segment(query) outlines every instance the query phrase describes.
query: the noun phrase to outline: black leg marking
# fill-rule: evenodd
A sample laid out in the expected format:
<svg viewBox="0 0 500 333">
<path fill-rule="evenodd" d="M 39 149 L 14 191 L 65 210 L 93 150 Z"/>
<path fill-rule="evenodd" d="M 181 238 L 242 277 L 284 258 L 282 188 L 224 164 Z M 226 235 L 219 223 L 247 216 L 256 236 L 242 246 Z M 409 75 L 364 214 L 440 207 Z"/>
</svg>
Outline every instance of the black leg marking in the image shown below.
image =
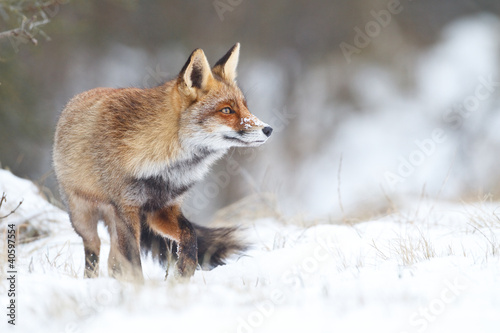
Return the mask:
<svg viewBox="0 0 500 333">
<path fill-rule="evenodd" d="M 94 252 L 87 249 L 85 249 L 85 275 L 83 275 L 87 278 L 91 278 L 98 277 L 99 273 L 99 255 Z"/>
</svg>

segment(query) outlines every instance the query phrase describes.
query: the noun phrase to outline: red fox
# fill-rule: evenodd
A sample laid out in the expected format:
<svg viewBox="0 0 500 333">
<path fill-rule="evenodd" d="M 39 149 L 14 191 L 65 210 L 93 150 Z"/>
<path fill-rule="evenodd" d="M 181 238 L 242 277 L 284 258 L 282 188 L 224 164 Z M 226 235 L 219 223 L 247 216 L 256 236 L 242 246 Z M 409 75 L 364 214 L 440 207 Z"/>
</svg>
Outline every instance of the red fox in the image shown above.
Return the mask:
<svg viewBox="0 0 500 333">
<path fill-rule="evenodd" d="M 176 78 L 157 87 L 147 89 L 131 88 L 116 89 L 98 88 L 76 95 L 63 110 L 57 125 L 53 153 L 54 168 L 63 199 L 68 207 L 72 225 L 83 240 L 85 255 L 85 277 L 97 277 L 99 270 L 100 241 L 97 231 L 98 220 L 104 221 L 110 234 L 111 246 L 108 263 L 110 275 L 125 280 L 143 281 L 141 262 L 141 249 L 153 251 L 165 261 L 167 245 L 173 242 L 177 250 L 176 277 L 191 278 L 198 265 L 211 266 L 222 264 L 227 256 L 244 249 L 234 235 L 236 228 L 205 228 L 189 222 L 181 212 L 181 203 L 187 191 L 209 171 L 209 167 L 231 147 L 254 147 L 263 144 L 272 133 L 272 128 L 250 113 L 244 96 L 235 81 L 240 46 L 238 42 L 211 69 L 202 49 L 194 50 Z"/>
</svg>

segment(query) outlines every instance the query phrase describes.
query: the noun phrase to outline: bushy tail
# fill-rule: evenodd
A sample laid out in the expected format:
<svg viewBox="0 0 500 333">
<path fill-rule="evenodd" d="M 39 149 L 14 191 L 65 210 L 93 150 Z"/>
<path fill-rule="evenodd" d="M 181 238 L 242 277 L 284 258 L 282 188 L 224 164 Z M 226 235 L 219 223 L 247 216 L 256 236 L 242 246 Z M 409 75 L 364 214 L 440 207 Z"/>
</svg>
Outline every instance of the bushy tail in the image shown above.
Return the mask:
<svg viewBox="0 0 500 333">
<path fill-rule="evenodd" d="M 225 227 L 215 228 L 208 228 L 196 225 L 194 225 L 197 237 L 198 245 L 198 258 L 200 265 L 204 268 L 212 268 L 224 264 L 226 258 L 233 254 L 241 253 L 249 247 L 237 238 L 238 228 Z"/>
<path fill-rule="evenodd" d="M 203 269 L 211 269 L 217 266 L 225 264 L 225 260 L 231 255 L 243 252 L 248 246 L 238 240 L 237 233 L 239 229 L 231 227 L 209 228 L 193 224 L 196 233 L 198 245 L 198 262 Z M 167 267 L 169 262 L 177 259 L 177 246 L 176 242 L 154 232 L 148 226 L 142 225 L 141 232 L 141 249 L 144 254 L 151 253 L 152 257 L 157 260 L 163 267 Z"/>
</svg>

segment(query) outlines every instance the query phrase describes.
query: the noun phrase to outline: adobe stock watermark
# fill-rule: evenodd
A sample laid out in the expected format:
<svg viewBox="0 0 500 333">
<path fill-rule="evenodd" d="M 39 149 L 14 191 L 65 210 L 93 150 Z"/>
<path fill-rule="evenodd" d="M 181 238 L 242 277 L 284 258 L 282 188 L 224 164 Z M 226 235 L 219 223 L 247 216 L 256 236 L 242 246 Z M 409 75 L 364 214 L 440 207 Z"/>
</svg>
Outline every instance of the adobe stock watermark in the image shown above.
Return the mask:
<svg viewBox="0 0 500 333">
<path fill-rule="evenodd" d="M 221 21 L 224 21 L 224 16 L 226 12 L 231 12 L 238 6 L 242 3 L 243 3 L 243 0 L 215 0 L 213 3 L 214 8 L 218 16 Z"/>
<path fill-rule="evenodd" d="M 341 42 L 339 46 L 348 64 L 352 62 L 352 55 L 361 53 L 361 51 L 370 45 L 373 39 L 377 38 L 386 27 L 389 26 L 393 19 L 393 15 L 397 15 L 403 11 L 403 6 L 399 0 L 390 0 L 387 4 L 386 8 L 378 11 L 371 9 L 370 14 L 374 18 L 364 25 L 363 29 L 357 26 L 354 27 L 355 35 L 352 45 L 346 42 Z"/>
<path fill-rule="evenodd" d="M 397 185 L 404 182 L 415 173 L 417 169 L 425 163 L 437 150 L 438 146 L 448 140 L 448 136 L 443 128 L 435 128 L 431 133 L 430 137 L 422 140 L 415 140 L 414 143 L 416 147 L 408 156 L 399 155 L 396 172 L 388 171 L 384 172 L 384 182 L 392 192 L 396 189 Z M 478 78 L 478 82 L 473 94 L 467 96 L 454 108 L 449 112 L 443 115 L 443 121 L 455 130 L 460 128 L 467 119 L 480 109 L 481 105 L 490 98 L 500 85 L 500 81 L 496 81 L 492 74 L 487 77 L 482 76 Z"/>
<path fill-rule="evenodd" d="M 264 324 L 266 320 L 274 314 L 277 306 L 284 304 L 286 300 L 286 294 L 285 289 L 288 290 L 301 286 L 304 279 L 304 275 L 313 275 L 319 270 L 320 264 L 332 257 L 332 250 L 335 246 L 335 242 L 331 237 L 323 241 L 318 241 L 317 245 L 314 249 L 312 255 L 304 258 L 299 264 L 295 265 L 283 273 L 280 280 L 284 285 L 274 288 L 270 293 L 270 297 L 253 305 L 255 308 L 244 317 L 240 316 L 237 318 L 238 324 L 236 331 L 238 333 L 252 333 Z"/>
<path fill-rule="evenodd" d="M 434 154 L 438 145 L 446 141 L 447 137 L 443 129 L 437 128 L 432 131 L 430 138 L 422 140 L 415 140 L 414 144 L 418 147 L 406 157 L 400 154 L 398 158 L 399 164 L 396 173 L 388 171 L 385 172 L 384 177 L 386 183 L 393 192 L 399 183 L 405 182 L 407 178 L 413 175 L 418 167 L 424 164 L 429 157 Z"/>
<path fill-rule="evenodd" d="M 421 333 L 427 330 L 430 325 L 437 320 L 439 316 L 445 312 L 449 305 L 457 301 L 462 294 L 470 287 L 471 281 L 464 276 L 457 277 L 453 280 L 444 280 L 444 284 L 445 286 L 437 296 L 428 302 L 426 306 L 420 307 L 410 315 L 408 322 L 411 327 L 410 331 L 402 331 L 401 333 L 417 332 Z"/>
<path fill-rule="evenodd" d="M 159 64 L 158 63 L 154 69 L 150 67 L 149 66 L 145 68 L 147 73 L 148 73 L 143 79 L 143 87 L 152 87 L 160 85 L 167 81 L 168 78 L 170 74 L 168 72 L 162 71 Z"/>
</svg>

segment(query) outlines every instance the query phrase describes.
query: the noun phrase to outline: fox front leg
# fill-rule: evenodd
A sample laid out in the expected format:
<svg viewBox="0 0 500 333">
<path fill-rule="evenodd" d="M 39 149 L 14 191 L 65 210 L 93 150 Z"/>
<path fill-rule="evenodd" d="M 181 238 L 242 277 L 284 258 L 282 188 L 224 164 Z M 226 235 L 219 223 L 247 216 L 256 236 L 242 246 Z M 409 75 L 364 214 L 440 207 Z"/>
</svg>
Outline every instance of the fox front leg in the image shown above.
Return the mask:
<svg viewBox="0 0 500 333">
<path fill-rule="evenodd" d="M 180 232 L 180 238 L 178 244 L 178 261 L 177 261 L 175 274 L 178 278 L 185 279 L 189 279 L 193 275 L 198 264 L 198 258 L 197 237 L 193 225 L 181 214 L 178 218 L 178 224 Z"/>
<path fill-rule="evenodd" d="M 159 234 L 177 243 L 177 254 L 178 258 L 174 275 L 179 278 L 188 279 L 193 275 L 198 263 L 198 252 L 196 232 L 192 224 L 186 219 L 182 213 L 179 205 L 173 205 L 154 212 L 150 213 L 147 220 L 150 228 Z"/>
</svg>

